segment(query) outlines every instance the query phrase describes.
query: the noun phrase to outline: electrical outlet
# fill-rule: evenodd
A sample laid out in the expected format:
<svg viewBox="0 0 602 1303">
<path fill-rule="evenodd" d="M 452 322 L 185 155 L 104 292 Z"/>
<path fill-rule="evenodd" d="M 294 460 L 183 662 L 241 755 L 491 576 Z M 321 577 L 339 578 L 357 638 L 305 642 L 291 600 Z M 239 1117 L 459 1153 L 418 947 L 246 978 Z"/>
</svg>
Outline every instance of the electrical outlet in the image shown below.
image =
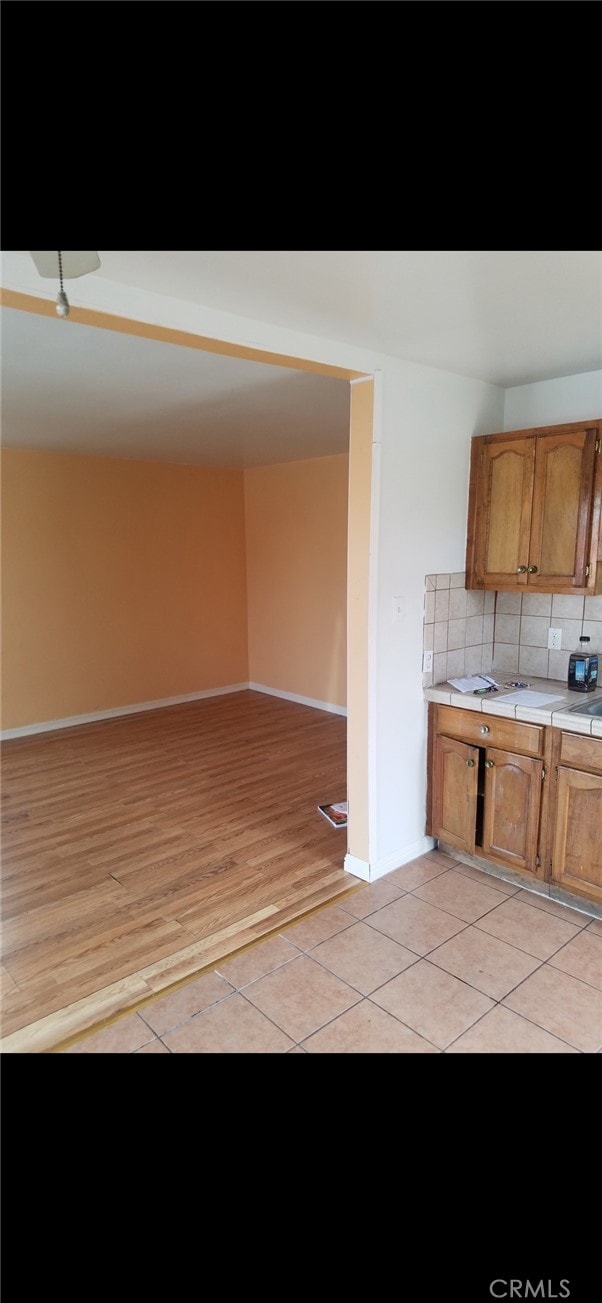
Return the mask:
<svg viewBox="0 0 602 1303">
<path fill-rule="evenodd" d="M 562 644 L 562 629 L 554 628 L 550 628 L 548 634 L 548 649 L 555 650 L 561 650 Z"/>
<path fill-rule="evenodd" d="M 423 673 L 432 672 L 433 668 L 433 651 L 425 651 L 423 655 Z"/>
</svg>

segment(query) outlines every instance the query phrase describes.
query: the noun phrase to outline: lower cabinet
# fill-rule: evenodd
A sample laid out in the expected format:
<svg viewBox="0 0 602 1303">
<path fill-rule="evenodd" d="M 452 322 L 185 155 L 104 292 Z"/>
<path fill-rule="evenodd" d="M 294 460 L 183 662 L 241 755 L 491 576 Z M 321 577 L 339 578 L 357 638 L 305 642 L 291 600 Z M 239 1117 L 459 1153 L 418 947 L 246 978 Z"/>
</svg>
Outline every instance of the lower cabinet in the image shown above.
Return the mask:
<svg viewBox="0 0 602 1303">
<path fill-rule="evenodd" d="M 435 732 L 432 786 L 432 835 L 470 854 L 477 852 L 495 861 L 531 871 L 536 868 L 543 760 L 491 746 L 463 742 L 449 733 L 477 736 L 485 741 L 489 734 L 503 742 L 508 736 L 519 747 L 522 741 L 527 751 L 541 746 L 539 730 L 526 724 L 524 738 L 514 721 L 503 720 L 483 723 L 483 715 L 451 708 L 441 721 L 447 733 Z"/>
<path fill-rule="evenodd" d="M 437 735 L 435 739 L 433 801 L 433 835 L 468 853 L 474 853 L 476 841 L 476 825 L 478 798 L 479 749 L 445 736 Z"/>
<path fill-rule="evenodd" d="M 482 853 L 487 857 L 505 862 L 514 867 L 532 871 L 536 868 L 543 765 L 543 761 L 487 748 L 485 755 L 484 823 L 482 841 Z"/>
<path fill-rule="evenodd" d="M 561 733 L 560 752 L 557 770 L 557 789 L 551 869 L 552 880 L 574 893 L 584 895 L 593 900 L 602 902 L 602 740 L 578 739 L 573 735 Z"/>
<path fill-rule="evenodd" d="M 427 832 L 441 841 L 466 853 L 555 882 L 569 892 L 602 902 L 602 740 L 453 707 L 431 704 L 429 721 L 429 791 Z"/>
</svg>

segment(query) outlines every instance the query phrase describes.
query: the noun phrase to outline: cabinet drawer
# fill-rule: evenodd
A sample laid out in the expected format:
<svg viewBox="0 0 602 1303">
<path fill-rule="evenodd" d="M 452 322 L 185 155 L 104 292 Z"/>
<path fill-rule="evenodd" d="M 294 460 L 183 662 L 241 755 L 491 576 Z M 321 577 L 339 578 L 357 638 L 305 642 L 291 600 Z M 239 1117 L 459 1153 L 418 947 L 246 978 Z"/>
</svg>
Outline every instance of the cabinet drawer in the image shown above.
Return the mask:
<svg viewBox="0 0 602 1303">
<path fill-rule="evenodd" d="M 543 755 L 544 727 L 525 723 L 484 713 L 467 711 L 463 709 L 445 706 L 437 706 L 436 732 L 467 742 L 479 745 L 517 752 L 532 756 L 539 756 Z"/>
<path fill-rule="evenodd" d="M 602 773 L 602 740 L 562 731 L 561 737 L 560 758 L 562 763 L 589 771 Z"/>
</svg>

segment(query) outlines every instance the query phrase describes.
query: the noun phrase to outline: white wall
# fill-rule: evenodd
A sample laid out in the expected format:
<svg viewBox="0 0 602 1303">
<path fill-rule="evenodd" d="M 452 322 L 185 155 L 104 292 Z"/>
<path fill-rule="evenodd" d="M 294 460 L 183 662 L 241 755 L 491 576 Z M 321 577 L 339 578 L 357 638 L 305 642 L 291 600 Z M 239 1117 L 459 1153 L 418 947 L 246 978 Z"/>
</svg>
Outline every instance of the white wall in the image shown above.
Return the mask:
<svg viewBox="0 0 602 1303">
<path fill-rule="evenodd" d="M 423 599 L 425 574 L 464 569 L 470 442 L 471 436 L 503 429 L 503 391 L 499 388 L 334 341 L 126 287 L 92 275 L 69 283 L 70 303 L 236 343 L 367 372 L 382 372 L 382 397 L 376 410 L 373 501 L 378 510 L 373 532 L 376 554 L 373 558 L 374 593 L 370 622 L 370 733 L 374 783 L 370 800 L 370 878 L 374 878 L 419 854 L 424 847 L 426 783 L 426 710 L 422 690 Z M 28 255 L 3 254 L 2 281 L 8 288 L 54 299 L 56 286 L 39 278 Z M 403 597 L 405 615 L 397 624 L 393 622 L 393 596 Z"/>
<path fill-rule="evenodd" d="M 581 374 L 509 388 L 505 393 L 503 430 L 515 430 L 553 424 L 559 424 L 602 417 L 602 371 L 598 370 Z"/>
<path fill-rule="evenodd" d="M 503 391 L 497 387 L 420 366 L 388 359 L 384 377 L 378 545 L 377 677 L 376 683 L 377 779 L 376 851 L 371 876 L 376 877 L 423 850 L 426 809 L 426 705 L 422 693 L 420 632 L 423 620 L 425 574 L 464 571 L 465 561 L 470 445 L 472 435 L 500 431 L 503 418 Z M 393 619 L 393 596 L 403 596 L 405 617 L 399 623 Z"/>
</svg>

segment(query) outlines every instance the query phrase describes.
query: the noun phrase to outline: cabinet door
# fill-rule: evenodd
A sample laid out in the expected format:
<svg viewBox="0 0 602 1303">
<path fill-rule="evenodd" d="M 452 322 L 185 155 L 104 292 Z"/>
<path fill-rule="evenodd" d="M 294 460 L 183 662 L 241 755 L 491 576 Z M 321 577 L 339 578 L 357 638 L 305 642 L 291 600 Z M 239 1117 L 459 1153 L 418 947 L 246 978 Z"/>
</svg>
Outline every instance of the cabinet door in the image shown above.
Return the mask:
<svg viewBox="0 0 602 1303">
<path fill-rule="evenodd" d="M 475 841 L 479 748 L 439 735 L 435 738 L 433 788 L 433 819 L 432 834 L 450 844 L 469 853 L 474 853 Z"/>
<path fill-rule="evenodd" d="M 592 428 L 566 433 L 542 435 L 536 439 L 535 473 L 534 479 L 531 536 L 529 549 L 527 579 L 529 587 L 544 587 L 549 591 L 562 592 L 584 587 L 587 582 L 585 570 L 588 562 L 593 500 L 593 486 L 595 463 L 596 430 Z"/>
<path fill-rule="evenodd" d="M 485 797 L 484 802 L 483 853 L 520 869 L 534 870 L 536 864 L 543 761 L 488 748 L 485 759 Z"/>
<path fill-rule="evenodd" d="M 473 574 L 469 575 L 469 586 L 506 589 L 526 587 L 528 575 L 530 527 L 535 458 L 535 437 L 529 436 L 522 439 L 502 440 L 481 444 L 474 516 L 474 561 Z M 473 551 L 470 539 L 468 551 Z"/>
<path fill-rule="evenodd" d="M 602 902 L 602 777 L 560 765 L 558 771 L 556 816 L 552 866 L 552 878 L 568 890 Z"/>
</svg>

